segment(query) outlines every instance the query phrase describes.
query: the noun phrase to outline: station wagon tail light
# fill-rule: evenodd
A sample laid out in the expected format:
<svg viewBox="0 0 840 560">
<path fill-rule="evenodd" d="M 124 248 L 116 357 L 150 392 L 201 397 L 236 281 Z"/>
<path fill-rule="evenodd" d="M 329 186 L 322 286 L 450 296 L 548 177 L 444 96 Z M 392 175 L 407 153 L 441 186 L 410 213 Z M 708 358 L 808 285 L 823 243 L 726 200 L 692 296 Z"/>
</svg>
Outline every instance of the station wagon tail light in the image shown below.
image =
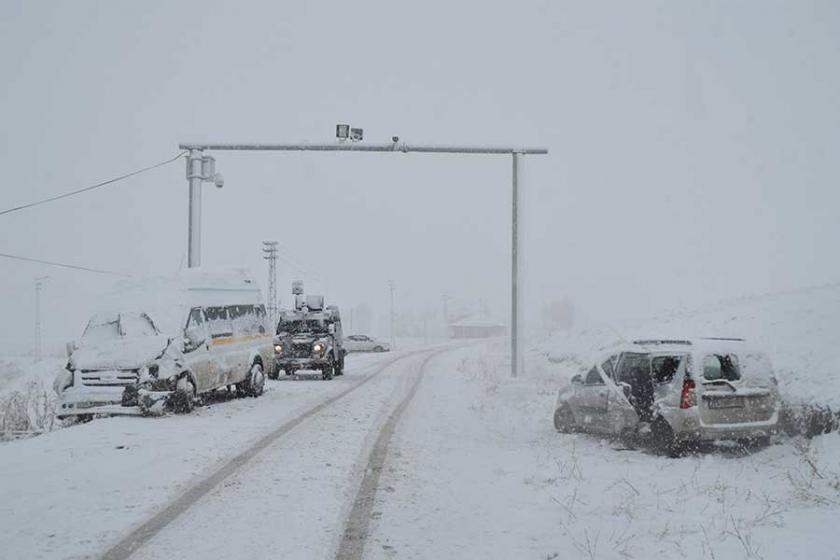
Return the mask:
<svg viewBox="0 0 840 560">
<path fill-rule="evenodd" d="M 691 379 L 685 378 L 683 382 L 680 401 L 680 409 L 687 409 L 696 406 L 695 389 L 695 382 Z"/>
</svg>

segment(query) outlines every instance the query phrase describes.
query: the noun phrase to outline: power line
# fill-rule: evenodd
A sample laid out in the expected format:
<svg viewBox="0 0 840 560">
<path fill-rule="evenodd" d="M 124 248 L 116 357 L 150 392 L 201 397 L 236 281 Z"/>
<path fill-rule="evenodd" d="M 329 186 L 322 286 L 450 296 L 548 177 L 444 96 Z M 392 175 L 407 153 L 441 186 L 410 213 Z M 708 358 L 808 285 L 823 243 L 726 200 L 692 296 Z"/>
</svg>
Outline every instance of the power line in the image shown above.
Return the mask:
<svg viewBox="0 0 840 560">
<path fill-rule="evenodd" d="M 173 162 L 185 155 L 187 151 L 181 151 L 174 157 L 162 162 L 137 170 L 103 182 L 73 191 L 38 201 L 0 211 L 0 215 L 3 215 L 65 198 L 109 185 L 140 174 L 163 166 Z"/>
<path fill-rule="evenodd" d="M 122 273 L 100 269 L 91 268 L 87 267 L 56 262 L 21 256 L 0 253 L 0 257 L 53 266 L 72 269 L 101 274 L 129 277 L 130 275 Z"/>
</svg>

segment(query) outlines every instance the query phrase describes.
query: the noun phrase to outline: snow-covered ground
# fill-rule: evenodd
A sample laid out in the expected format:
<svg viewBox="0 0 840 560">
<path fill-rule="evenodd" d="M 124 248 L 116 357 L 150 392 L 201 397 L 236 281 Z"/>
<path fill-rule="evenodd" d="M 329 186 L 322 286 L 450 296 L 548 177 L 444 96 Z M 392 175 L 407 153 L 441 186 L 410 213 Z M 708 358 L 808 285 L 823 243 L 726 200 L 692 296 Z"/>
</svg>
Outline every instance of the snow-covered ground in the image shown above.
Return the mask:
<svg viewBox="0 0 840 560">
<path fill-rule="evenodd" d="M 496 340 L 440 348 L 348 357 L 347 376 L 330 381 L 271 381 L 263 398 L 221 401 L 187 416 L 101 419 L 34 438 L 0 443 L 0 558 L 89 558 L 101 555 L 151 518 L 164 520 L 134 558 L 332 558 L 341 550 L 375 451 L 398 403 L 408 403 L 390 438 L 367 516 L 361 549 L 365 558 L 840 558 L 834 530 L 840 515 L 840 436 L 835 432 L 811 439 L 787 438 L 754 453 L 724 447 L 674 460 L 594 436 L 555 433 L 551 419 L 556 393 L 599 347 L 635 334 L 740 335 L 764 346 L 774 360 L 782 387 L 789 400 L 840 404 L 840 352 L 834 343 L 840 318 L 840 290 L 837 286 L 734 301 L 618 327 L 592 326 L 558 336 L 528 352 L 524 376 L 510 379 L 506 341 Z M 239 455 L 291 420 L 324 403 L 376 372 L 364 385 L 306 417 L 193 500 L 184 498 Z M 165 514 L 178 499 L 185 505 L 179 516 Z M 421 376 L 416 395 L 409 388 Z"/>
</svg>

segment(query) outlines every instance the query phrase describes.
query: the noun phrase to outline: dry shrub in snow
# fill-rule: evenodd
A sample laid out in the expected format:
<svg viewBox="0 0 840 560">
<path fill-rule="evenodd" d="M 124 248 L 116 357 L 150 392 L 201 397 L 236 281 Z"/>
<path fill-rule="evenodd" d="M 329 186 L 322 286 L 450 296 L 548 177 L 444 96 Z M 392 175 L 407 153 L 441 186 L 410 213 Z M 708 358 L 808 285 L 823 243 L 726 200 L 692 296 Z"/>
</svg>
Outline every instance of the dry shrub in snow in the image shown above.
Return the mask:
<svg viewBox="0 0 840 560">
<path fill-rule="evenodd" d="M 0 439 L 4 440 L 47 432 L 56 427 L 55 412 L 56 402 L 54 392 L 38 381 L 32 381 L 19 391 L 13 391 L 0 396 Z"/>
<path fill-rule="evenodd" d="M 833 471 L 822 462 L 811 440 L 806 438 L 797 438 L 794 443 L 796 453 L 800 460 L 799 468 L 789 469 L 786 474 L 796 497 L 803 502 L 820 506 L 835 506 L 840 505 L 840 472 Z"/>
</svg>

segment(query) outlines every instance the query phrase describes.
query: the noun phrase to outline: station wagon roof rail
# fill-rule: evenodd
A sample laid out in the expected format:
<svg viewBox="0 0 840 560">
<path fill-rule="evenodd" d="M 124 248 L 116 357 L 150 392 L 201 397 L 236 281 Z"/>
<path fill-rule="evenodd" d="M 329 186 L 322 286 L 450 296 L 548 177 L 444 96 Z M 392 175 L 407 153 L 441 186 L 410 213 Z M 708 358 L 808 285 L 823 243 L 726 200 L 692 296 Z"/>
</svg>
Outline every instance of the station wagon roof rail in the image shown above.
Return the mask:
<svg viewBox="0 0 840 560">
<path fill-rule="evenodd" d="M 642 346 L 653 345 L 692 345 L 692 342 L 690 340 L 678 339 L 644 339 L 632 341 L 634 344 Z"/>
</svg>

